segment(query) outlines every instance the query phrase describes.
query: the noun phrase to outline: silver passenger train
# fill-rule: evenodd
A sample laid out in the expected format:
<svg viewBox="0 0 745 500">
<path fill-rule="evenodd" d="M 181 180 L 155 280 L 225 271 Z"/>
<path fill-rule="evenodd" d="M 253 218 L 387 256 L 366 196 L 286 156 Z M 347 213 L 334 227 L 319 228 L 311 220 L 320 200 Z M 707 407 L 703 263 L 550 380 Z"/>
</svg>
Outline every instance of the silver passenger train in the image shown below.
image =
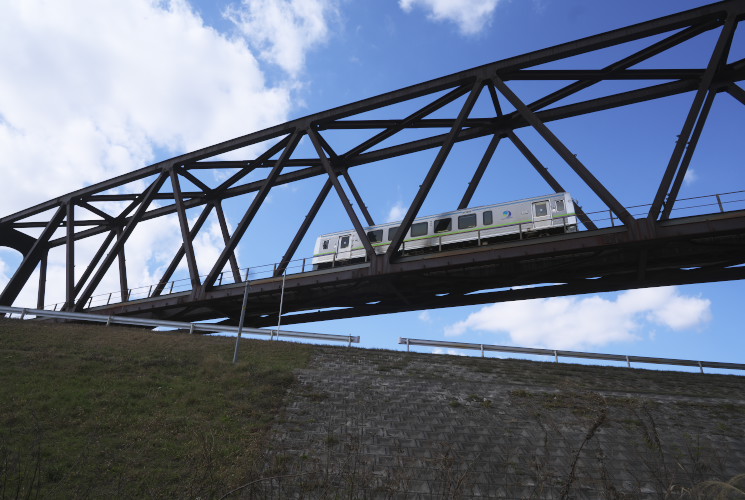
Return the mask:
<svg viewBox="0 0 745 500">
<path fill-rule="evenodd" d="M 415 219 L 405 237 L 400 250 L 407 254 L 431 252 L 450 247 L 487 244 L 497 240 L 521 237 L 528 237 L 552 233 L 573 232 L 577 230 L 577 221 L 571 196 L 567 192 L 503 203 L 459 210 Z M 365 261 L 366 252 L 354 229 L 322 235 L 317 239 L 312 262 L 314 270 Z M 366 234 L 377 254 L 385 253 L 401 222 L 392 222 L 365 228 Z"/>
</svg>

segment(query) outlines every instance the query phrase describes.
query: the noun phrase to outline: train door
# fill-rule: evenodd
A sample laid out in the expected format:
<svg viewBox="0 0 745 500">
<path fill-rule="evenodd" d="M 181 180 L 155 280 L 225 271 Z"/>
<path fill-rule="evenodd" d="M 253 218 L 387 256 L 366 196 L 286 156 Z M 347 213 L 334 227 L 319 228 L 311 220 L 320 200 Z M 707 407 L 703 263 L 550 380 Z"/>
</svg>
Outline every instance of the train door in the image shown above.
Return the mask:
<svg viewBox="0 0 745 500">
<path fill-rule="evenodd" d="M 542 228 L 551 227 L 552 223 L 552 214 L 550 209 L 548 200 L 538 201 L 533 203 L 533 225 L 534 229 L 538 229 Z"/>
<path fill-rule="evenodd" d="M 351 235 L 347 234 L 338 237 L 337 251 L 336 260 L 339 261 L 349 260 L 351 257 Z"/>
</svg>

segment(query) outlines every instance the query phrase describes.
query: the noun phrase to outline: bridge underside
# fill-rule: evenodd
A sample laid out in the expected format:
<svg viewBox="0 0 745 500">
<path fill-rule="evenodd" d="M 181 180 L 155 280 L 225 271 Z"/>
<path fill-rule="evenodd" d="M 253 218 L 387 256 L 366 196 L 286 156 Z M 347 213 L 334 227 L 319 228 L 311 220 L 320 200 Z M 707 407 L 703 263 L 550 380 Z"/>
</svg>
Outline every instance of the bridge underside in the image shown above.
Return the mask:
<svg viewBox="0 0 745 500">
<path fill-rule="evenodd" d="M 385 270 L 376 269 L 376 265 L 362 264 L 286 276 L 281 324 L 289 324 L 426 309 L 667 285 L 745 279 L 745 211 L 680 219 L 649 226 L 644 218 L 632 228 L 622 227 L 575 233 L 413 256 L 405 256 Z M 245 287 L 240 283 L 216 287 L 197 300 L 188 292 L 92 309 L 99 313 L 194 321 L 219 318 L 235 324 L 240 314 Z M 246 325 L 254 326 L 276 325 L 282 287 L 282 277 L 252 281 L 249 288 Z"/>
</svg>

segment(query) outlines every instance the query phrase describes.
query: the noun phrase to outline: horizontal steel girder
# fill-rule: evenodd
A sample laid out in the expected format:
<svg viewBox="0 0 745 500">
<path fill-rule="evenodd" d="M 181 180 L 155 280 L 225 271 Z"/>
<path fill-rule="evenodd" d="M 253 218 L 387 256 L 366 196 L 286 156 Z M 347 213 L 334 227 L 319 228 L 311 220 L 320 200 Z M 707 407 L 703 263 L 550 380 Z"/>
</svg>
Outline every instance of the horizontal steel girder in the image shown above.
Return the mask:
<svg viewBox="0 0 745 500">
<path fill-rule="evenodd" d="M 404 258 L 387 269 L 372 274 L 367 264 L 287 276 L 283 309 L 288 313 L 300 313 L 282 316 L 282 324 L 286 324 L 432 308 L 474 304 L 665 285 L 742 279 L 745 275 L 745 211 L 681 218 L 654 225 L 640 219 L 634 228 L 609 228 Z M 189 321 L 221 317 L 238 318 L 244 285 L 232 284 L 211 289 L 200 302 L 191 301 L 188 294 L 177 294 L 91 309 L 104 314 L 132 315 L 170 319 L 176 317 Z M 256 326 L 275 325 L 282 278 L 251 281 L 246 323 Z"/>
</svg>

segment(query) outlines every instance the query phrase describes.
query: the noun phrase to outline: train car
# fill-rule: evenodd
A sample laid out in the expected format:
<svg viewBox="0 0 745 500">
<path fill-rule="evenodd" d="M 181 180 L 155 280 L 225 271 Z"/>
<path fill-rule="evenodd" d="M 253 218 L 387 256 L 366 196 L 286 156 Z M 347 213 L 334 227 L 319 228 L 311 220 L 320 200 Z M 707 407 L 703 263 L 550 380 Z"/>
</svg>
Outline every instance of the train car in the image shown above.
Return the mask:
<svg viewBox="0 0 745 500">
<path fill-rule="evenodd" d="M 425 253 L 459 246 L 488 244 L 499 240 L 537 236 L 547 234 L 577 231 L 577 221 L 571 196 L 567 193 L 556 193 L 549 195 L 455 211 L 415 219 L 405 237 L 400 249 L 405 254 Z M 361 262 L 366 259 L 365 250 L 355 229 L 321 235 L 316 242 L 312 262 L 314 270 Z M 377 255 L 385 253 L 400 225 L 400 221 L 365 228 L 365 232 Z"/>
</svg>

